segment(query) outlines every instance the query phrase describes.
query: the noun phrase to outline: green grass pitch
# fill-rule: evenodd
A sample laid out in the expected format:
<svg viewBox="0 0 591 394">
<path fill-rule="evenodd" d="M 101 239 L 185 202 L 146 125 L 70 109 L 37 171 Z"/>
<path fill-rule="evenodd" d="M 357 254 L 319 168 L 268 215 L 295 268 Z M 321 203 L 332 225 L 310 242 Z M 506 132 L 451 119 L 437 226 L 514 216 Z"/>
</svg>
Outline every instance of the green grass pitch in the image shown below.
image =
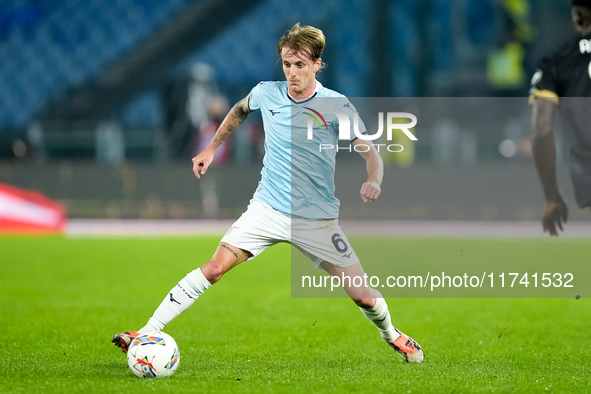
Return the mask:
<svg viewBox="0 0 591 394">
<path fill-rule="evenodd" d="M 425 349 L 426 359 L 423 365 L 408 365 L 383 342 L 375 329 L 348 299 L 295 299 L 290 296 L 290 249 L 286 244 L 273 247 L 258 258 L 236 268 L 203 295 L 192 308 L 165 328 L 181 347 L 180 367 L 174 376 L 162 379 L 137 379 L 128 368 L 123 354 L 109 342 L 114 332 L 140 328 L 173 285 L 187 273 L 209 259 L 219 237 L 117 238 L 94 239 L 51 237 L 0 237 L 0 325 L 2 332 L 0 355 L 0 392 L 273 392 L 297 393 L 302 392 L 414 392 L 591 392 L 590 336 L 591 306 L 588 299 L 387 299 L 396 326 L 413 336 Z M 589 253 L 589 240 L 530 240 L 523 242 L 496 240 L 457 239 L 441 240 L 427 238 L 419 240 L 391 239 L 392 246 L 400 253 L 419 253 L 419 257 L 435 260 L 446 256 L 428 255 L 429 244 L 444 243 L 452 248 L 500 249 L 508 256 L 526 257 L 540 245 L 552 245 L 559 255 Z M 352 244 L 363 244 L 364 238 L 351 238 Z M 487 252 L 481 259 L 495 258 Z"/>
</svg>

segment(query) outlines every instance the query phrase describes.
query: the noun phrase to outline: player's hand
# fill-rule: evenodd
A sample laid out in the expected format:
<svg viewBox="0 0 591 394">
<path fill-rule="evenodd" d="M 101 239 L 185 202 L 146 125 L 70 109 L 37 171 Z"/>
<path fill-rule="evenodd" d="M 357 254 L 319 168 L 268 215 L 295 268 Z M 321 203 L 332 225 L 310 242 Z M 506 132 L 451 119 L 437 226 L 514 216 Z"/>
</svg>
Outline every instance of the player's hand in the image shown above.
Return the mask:
<svg viewBox="0 0 591 394">
<path fill-rule="evenodd" d="M 370 201 L 371 202 L 375 201 L 379 196 L 381 192 L 381 188 L 379 184 L 375 182 L 365 182 L 362 186 L 360 192 L 361 197 L 364 202 Z"/>
<path fill-rule="evenodd" d="M 193 165 L 193 171 L 198 180 L 200 177 L 206 173 L 209 166 L 213 162 L 214 153 L 206 149 L 192 159 Z"/>
<path fill-rule="evenodd" d="M 548 232 L 552 236 L 558 236 L 558 229 L 563 232 L 563 224 L 567 222 L 568 214 L 568 209 L 564 201 L 561 198 L 559 201 L 553 202 L 548 202 L 546 205 L 545 210 L 542 221 L 543 227 L 544 232 Z"/>
</svg>

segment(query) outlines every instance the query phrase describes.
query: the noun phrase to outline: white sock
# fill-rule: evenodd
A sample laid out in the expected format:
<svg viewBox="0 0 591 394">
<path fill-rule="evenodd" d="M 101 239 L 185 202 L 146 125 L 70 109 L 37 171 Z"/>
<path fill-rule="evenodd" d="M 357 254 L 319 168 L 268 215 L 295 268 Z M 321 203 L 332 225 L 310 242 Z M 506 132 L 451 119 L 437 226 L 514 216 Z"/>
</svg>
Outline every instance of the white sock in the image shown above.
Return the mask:
<svg viewBox="0 0 591 394">
<path fill-rule="evenodd" d="M 169 323 L 191 306 L 194 302 L 205 290 L 211 286 L 209 282 L 203 274 L 200 267 L 185 276 L 169 293 L 165 298 L 149 320 L 147 324 L 138 331 L 142 334 L 146 334 L 151 332 L 160 331 Z"/>
<path fill-rule="evenodd" d="M 376 298 L 376 303 L 374 307 L 369 309 L 361 308 L 360 309 L 367 319 L 371 321 L 378 329 L 383 339 L 390 343 L 394 342 L 400 335 L 396 330 L 392 324 L 388 307 L 385 301 L 382 297 L 380 293 L 374 290 Z"/>
</svg>

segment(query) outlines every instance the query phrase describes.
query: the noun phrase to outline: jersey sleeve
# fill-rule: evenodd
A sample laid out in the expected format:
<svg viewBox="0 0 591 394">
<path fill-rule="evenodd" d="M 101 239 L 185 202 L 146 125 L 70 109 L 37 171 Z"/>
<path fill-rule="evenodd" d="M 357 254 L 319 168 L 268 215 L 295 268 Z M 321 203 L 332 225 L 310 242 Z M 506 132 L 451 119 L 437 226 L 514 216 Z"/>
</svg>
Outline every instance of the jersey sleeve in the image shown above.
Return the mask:
<svg viewBox="0 0 591 394">
<path fill-rule="evenodd" d="M 356 126 L 360 134 L 367 134 L 366 126 L 361 118 L 358 113 L 356 108 L 347 98 L 343 98 L 343 111 L 349 118 L 351 122 L 351 126 L 349 138 L 350 142 L 357 140 L 358 138 L 353 130 L 356 121 L 358 122 Z"/>
<path fill-rule="evenodd" d="M 536 71 L 533 75 L 531 82 L 531 86 L 529 94 L 529 103 L 531 105 L 536 97 L 546 98 L 558 104 L 559 100 L 556 71 L 554 64 L 550 58 L 546 57 L 541 60 Z"/>
<path fill-rule="evenodd" d="M 264 84 L 264 82 L 261 82 L 254 87 L 253 87 L 249 95 L 249 100 L 248 105 L 250 110 L 254 111 L 260 109 L 260 104 L 261 96 Z"/>
</svg>

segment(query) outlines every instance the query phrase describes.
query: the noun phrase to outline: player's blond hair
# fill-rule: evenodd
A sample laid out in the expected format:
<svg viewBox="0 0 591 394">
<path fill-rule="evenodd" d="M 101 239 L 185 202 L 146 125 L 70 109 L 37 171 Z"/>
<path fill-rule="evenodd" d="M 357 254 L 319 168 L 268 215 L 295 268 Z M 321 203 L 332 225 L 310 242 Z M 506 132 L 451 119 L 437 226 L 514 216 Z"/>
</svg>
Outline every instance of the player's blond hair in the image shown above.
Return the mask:
<svg viewBox="0 0 591 394">
<path fill-rule="evenodd" d="M 281 37 L 277 46 L 277 52 L 281 58 L 283 48 L 287 47 L 294 51 L 295 54 L 302 53 L 310 57 L 314 62 L 320 59 L 325 46 L 325 37 L 321 29 L 310 26 L 301 27 L 299 22 L 293 26 L 289 32 Z M 325 68 L 326 64 L 322 62 L 320 69 L 321 70 Z"/>
</svg>

